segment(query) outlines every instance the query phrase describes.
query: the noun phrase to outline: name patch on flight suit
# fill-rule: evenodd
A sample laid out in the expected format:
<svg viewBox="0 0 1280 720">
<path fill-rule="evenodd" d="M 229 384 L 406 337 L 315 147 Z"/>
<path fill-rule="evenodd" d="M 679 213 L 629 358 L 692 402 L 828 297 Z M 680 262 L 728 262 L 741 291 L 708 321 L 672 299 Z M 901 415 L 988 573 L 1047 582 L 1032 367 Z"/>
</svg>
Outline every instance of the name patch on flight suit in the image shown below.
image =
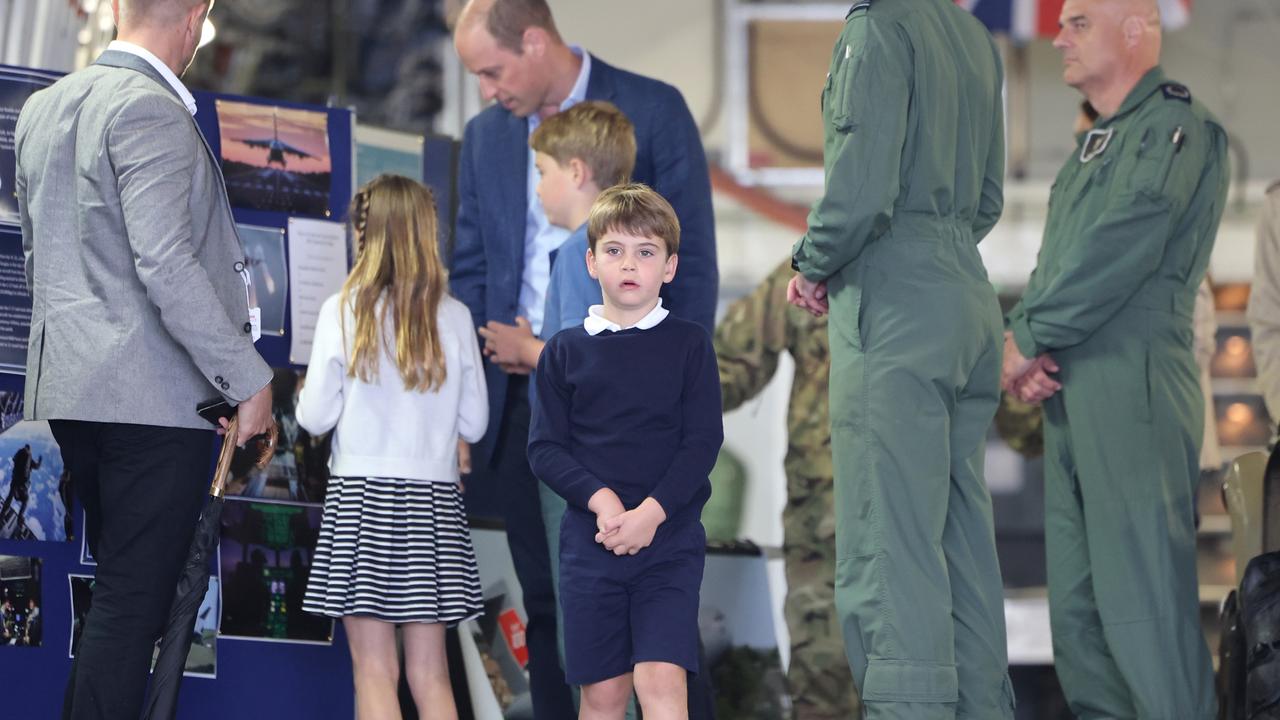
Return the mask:
<svg viewBox="0 0 1280 720">
<path fill-rule="evenodd" d="M 1081 148 L 1079 159 L 1081 163 L 1087 163 L 1103 153 L 1107 148 L 1115 132 L 1114 128 L 1090 130 L 1086 136 Z"/>
</svg>

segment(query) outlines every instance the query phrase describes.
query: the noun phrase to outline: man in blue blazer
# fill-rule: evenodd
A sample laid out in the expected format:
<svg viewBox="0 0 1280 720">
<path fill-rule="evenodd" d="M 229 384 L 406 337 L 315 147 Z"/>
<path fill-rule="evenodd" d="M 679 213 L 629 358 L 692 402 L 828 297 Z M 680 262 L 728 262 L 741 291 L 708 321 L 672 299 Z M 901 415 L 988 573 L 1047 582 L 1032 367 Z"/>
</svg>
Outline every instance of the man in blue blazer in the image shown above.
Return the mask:
<svg viewBox="0 0 1280 720">
<path fill-rule="evenodd" d="M 458 19 L 454 41 L 463 64 L 477 76 L 484 99 L 496 102 L 467 124 L 461 152 L 458 211 L 451 271 L 451 292 L 469 307 L 478 328 L 492 321 L 513 325 L 517 316 L 526 318 L 535 334 L 540 330 L 550 255 L 569 234 L 548 224 L 534 191 L 538 179 L 527 138 L 542 119 L 585 99 L 608 100 L 620 108 L 634 124 L 638 151 L 633 179 L 654 186 L 676 209 L 681 226 L 680 274 L 663 292 L 663 305 L 673 313 L 712 329 L 718 288 L 713 216 L 708 170 L 699 131 L 679 91 L 669 85 L 612 67 L 560 38 L 545 0 L 470 0 Z M 573 717 L 555 647 L 555 610 L 545 536 L 539 509 L 537 482 L 528 469 L 526 450 L 528 427 L 528 368 L 494 366 L 486 365 L 491 410 L 489 432 L 474 451 L 474 473 L 468 480 L 468 506 L 472 514 L 503 514 L 528 620 L 526 631 L 535 715 L 539 718 Z"/>
</svg>

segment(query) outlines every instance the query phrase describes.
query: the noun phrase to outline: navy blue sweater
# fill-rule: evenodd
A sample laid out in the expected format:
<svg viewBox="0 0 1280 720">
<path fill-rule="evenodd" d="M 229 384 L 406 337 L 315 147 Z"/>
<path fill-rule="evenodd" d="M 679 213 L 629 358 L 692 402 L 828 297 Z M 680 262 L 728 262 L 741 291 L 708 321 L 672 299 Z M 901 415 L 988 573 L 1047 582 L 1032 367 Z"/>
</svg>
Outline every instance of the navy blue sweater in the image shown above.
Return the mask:
<svg viewBox="0 0 1280 720">
<path fill-rule="evenodd" d="M 648 330 L 629 329 L 590 336 L 583 327 L 568 328 L 552 337 L 541 353 L 536 374 L 536 398 L 530 427 L 529 458 L 533 473 L 572 505 L 585 510 L 592 494 L 608 486 L 630 510 L 651 495 L 662 507 L 673 524 L 697 519 L 710 494 L 709 476 L 724 437 L 719 379 L 711 338 L 701 326 L 670 316 Z"/>
</svg>

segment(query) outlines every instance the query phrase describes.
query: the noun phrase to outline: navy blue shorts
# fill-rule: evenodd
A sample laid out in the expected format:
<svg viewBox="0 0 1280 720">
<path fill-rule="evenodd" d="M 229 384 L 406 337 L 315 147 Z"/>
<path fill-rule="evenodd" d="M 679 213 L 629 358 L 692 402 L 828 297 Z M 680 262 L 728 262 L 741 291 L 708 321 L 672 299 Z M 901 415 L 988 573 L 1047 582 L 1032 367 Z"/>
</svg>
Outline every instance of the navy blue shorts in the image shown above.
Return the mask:
<svg viewBox="0 0 1280 720">
<path fill-rule="evenodd" d="M 704 528 L 697 520 L 674 526 L 660 525 L 653 544 L 633 556 L 618 557 L 593 540 L 596 530 L 594 515 L 570 507 L 562 520 L 559 588 L 564 620 L 565 676 L 568 683 L 581 686 L 630 673 L 638 662 L 668 662 L 697 673 L 699 644 L 698 629 L 699 593 L 703 575 L 706 541 Z"/>
</svg>

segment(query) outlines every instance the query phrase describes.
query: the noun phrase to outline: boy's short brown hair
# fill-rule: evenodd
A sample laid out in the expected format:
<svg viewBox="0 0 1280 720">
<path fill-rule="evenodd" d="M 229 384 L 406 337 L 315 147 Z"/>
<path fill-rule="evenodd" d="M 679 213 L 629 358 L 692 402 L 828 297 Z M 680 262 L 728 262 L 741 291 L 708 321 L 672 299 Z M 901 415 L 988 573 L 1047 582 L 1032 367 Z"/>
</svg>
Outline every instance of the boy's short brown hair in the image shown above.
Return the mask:
<svg viewBox="0 0 1280 720">
<path fill-rule="evenodd" d="M 598 240 L 610 231 L 621 232 L 637 237 L 658 238 L 664 242 L 668 256 L 678 254 L 680 239 L 680 226 L 675 211 L 666 199 L 646 185 L 639 183 L 629 183 L 604 190 L 592 206 L 587 223 L 589 246 L 594 254 Z"/>
<path fill-rule="evenodd" d="M 581 160 L 590 170 L 596 186 L 602 189 L 628 182 L 634 168 L 636 153 L 636 142 L 632 123 L 614 104 L 604 101 L 583 101 L 542 121 L 530 137 L 529 143 L 533 150 L 548 155 L 562 166 L 575 158 Z"/>
</svg>

